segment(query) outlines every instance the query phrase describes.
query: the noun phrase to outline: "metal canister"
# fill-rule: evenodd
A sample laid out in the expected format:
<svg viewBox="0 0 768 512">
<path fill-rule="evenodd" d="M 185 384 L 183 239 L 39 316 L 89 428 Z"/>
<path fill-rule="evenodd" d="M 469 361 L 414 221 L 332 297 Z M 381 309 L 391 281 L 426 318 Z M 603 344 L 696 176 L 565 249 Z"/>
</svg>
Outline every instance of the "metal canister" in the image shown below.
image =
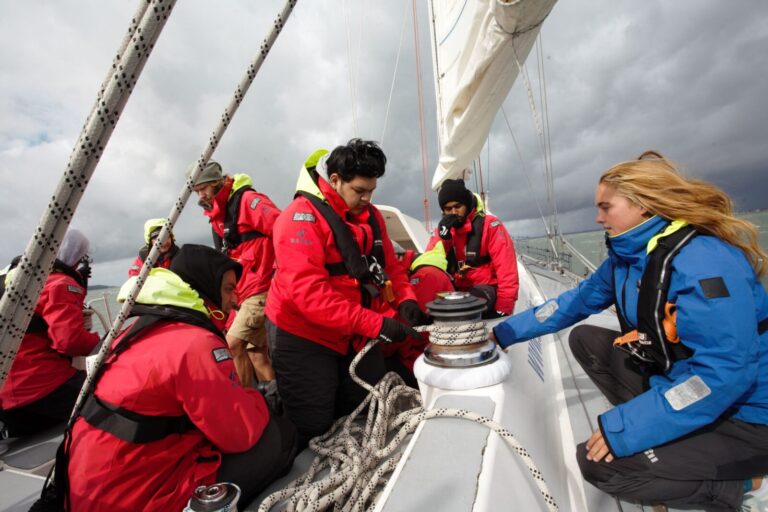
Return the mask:
<svg viewBox="0 0 768 512">
<path fill-rule="evenodd" d="M 188 503 L 183 512 L 237 512 L 237 505 L 241 492 L 240 488 L 236 484 L 227 482 L 222 482 L 206 486 L 199 486 L 193 493 Z"/>
</svg>

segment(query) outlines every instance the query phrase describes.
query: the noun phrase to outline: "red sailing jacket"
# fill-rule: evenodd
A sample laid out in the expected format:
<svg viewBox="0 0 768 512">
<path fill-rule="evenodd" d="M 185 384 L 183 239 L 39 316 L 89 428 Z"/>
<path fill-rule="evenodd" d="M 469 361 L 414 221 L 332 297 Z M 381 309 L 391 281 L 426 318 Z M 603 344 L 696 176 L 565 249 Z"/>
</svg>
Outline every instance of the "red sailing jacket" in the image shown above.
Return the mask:
<svg viewBox="0 0 768 512">
<path fill-rule="evenodd" d="M 137 256 L 134 261 L 132 265 L 129 267 L 128 274 L 129 277 L 138 276 L 143 265 L 145 260 L 140 257 L 142 256 Z M 172 260 L 171 258 L 166 258 L 161 255 L 158 259 L 156 263 L 154 268 L 169 268 Z"/>
<path fill-rule="evenodd" d="M 373 300 L 370 308 L 362 307 L 360 283 L 348 275 L 330 275 L 325 265 L 342 262 L 343 258 L 336 246 L 330 226 L 323 217 L 305 197 L 299 196 L 289 205 L 276 222 L 274 240 L 277 268 L 267 300 L 266 315 L 276 325 L 287 332 L 313 341 L 343 354 L 347 353 L 350 340 L 358 351 L 366 339 L 376 337 L 381 329 L 386 304 L 380 296 Z M 306 173 L 304 191 L 326 198 L 331 207 L 344 219 L 358 244 L 362 254 L 370 254 L 373 238 L 372 230 L 368 222 L 368 215 L 375 215 L 381 230 L 385 262 L 385 270 L 391 280 L 395 297 L 393 308 L 408 299 L 415 299 L 403 267 L 396 258 L 382 215 L 373 205 L 359 216 L 350 214 L 345 202 L 321 176 L 315 186 L 304 168 L 301 173 Z"/>
<path fill-rule="evenodd" d="M 479 257 L 490 256 L 491 261 L 466 271 L 463 275 L 457 272 L 454 276 L 456 289 L 465 291 L 477 285 L 486 284 L 497 286 L 497 298 L 495 309 L 508 315 L 512 313 L 518 294 L 519 285 L 514 245 L 503 223 L 496 216 L 485 214 Z M 452 239 L 444 242 L 446 252 L 455 247 L 457 261 L 465 260 L 467 235 L 472 230 L 472 222 L 478 210 L 474 208 L 460 228 L 451 228 Z M 431 249 L 437 242 L 441 240 L 436 229 L 427 246 L 427 251 Z"/>
<path fill-rule="evenodd" d="M 139 334 L 118 358 L 106 368 L 95 389 L 95 396 L 112 404 L 144 415 L 187 416 L 196 427 L 182 434 L 172 434 L 158 441 L 140 444 L 129 443 L 92 426 L 80 417 L 73 427 L 69 466 L 70 496 L 73 512 L 98 511 L 133 512 L 141 510 L 181 511 L 197 486 L 215 483 L 222 453 L 236 453 L 248 450 L 258 441 L 269 419 L 269 414 L 261 394 L 254 389 L 241 387 L 224 340 L 203 328 L 179 322 L 161 322 Z"/>
<path fill-rule="evenodd" d="M 72 357 L 88 355 L 99 342 L 99 335 L 84 328 L 83 307 L 86 291 L 72 277 L 60 272 L 53 272 L 49 276 L 42 290 L 34 312 L 49 325 L 46 333 L 29 333 L 25 334 L 6 380 L 0 392 L 0 408 L 6 410 L 26 405 L 36 401 L 51 393 L 74 375 L 77 371 L 71 365 Z"/>
<path fill-rule="evenodd" d="M 243 265 L 243 272 L 237 287 L 238 300 L 240 303 L 249 297 L 268 290 L 274 267 L 274 252 L 272 244 L 273 228 L 280 211 L 267 196 L 255 191 L 247 191 L 242 195 L 237 225 L 239 233 L 246 233 L 254 230 L 263 233 L 263 237 L 245 241 L 226 254 Z M 242 187 L 251 185 L 250 178 L 242 174 L 238 174 L 233 177 L 227 177 L 225 184 L 213 199 L 212 210 L 204 210 L 204 214 L 209 217 L 211 225 L 218 236 L 223 236 L 224 224 L 228 200 L 235 191 Z"/>
</svg>

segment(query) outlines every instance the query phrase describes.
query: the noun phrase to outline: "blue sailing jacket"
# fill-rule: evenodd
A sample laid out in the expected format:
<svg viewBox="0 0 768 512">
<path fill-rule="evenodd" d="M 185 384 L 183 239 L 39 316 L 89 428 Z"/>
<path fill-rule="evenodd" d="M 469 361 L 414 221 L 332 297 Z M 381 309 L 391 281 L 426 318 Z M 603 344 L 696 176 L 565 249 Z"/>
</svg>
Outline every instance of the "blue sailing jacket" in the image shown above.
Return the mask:
<svg viewBox="0 0 768 512">
<path fill-rule="evenodd" d="M 768 317 L 768 295 L 747 259 L 740 250 L 713 236 L 699 235 L 686 244 L 673 260 L 668 300 L 677 305 L 677 331 L 682 343 L 694 352 L 691 357 L 674 363 L 667 373 L 650 377 L 650 389 L 627 402 L 614 407 L 599 417 L 601 430 L 614 456 L 628 456 L 671 441 L 711 423 L 721 415 L 751 423 L 768 424 L 768 332 L 758 337 L 757 323 Z M 493 330 L 502 347 L 560 330 L 615 304 L 633 328 L 637 327 L 638 284 L 645 268 L 648 241 L 670 222 L 660 217 L 653 217 L 638 226 L 610 239 L 609 257 L 591 276 L 576 287 L 541 305 L 514 316 Z M 710 285 L 721 277 L 724 287 Z"/>
</svg>

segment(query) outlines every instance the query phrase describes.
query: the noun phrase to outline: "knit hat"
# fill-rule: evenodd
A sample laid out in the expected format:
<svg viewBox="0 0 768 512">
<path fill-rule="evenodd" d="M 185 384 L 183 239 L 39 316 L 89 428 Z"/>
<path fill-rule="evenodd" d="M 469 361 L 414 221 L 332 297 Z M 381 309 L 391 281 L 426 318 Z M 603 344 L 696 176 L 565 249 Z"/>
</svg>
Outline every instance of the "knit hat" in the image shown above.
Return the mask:
<svg viewBox="0 0 768 512">
<path fill-rule="evenodd" d="M 221 165 L 217 162 L 209 160 L 202 170 L 194 184 L 196 186 L 205 183 L 218 181 L 223 178 L 223 173 Z M 197 161 L 190 166 L 187 174 L 189 177 L 197 165 Z"/>
<path fill-rule="evenodd" d="M 463 180 L 459 179 L 452 180 L 450 179 L 444 181 L 438 193 L 438 200 L 440 208 L 443 209 L 446 203 L 455 201 L 469 208 L 473 205 L 473 196 L 470 190 L 467 189 Z"/>
</svg>

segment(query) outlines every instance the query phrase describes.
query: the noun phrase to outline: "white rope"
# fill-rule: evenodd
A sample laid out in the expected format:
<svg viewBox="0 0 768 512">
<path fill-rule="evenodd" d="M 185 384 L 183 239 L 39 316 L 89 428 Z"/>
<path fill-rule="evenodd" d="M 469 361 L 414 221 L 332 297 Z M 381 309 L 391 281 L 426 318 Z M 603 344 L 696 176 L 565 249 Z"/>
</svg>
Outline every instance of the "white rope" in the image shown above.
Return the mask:
<svg viewBox="0 0 768 512">
<path fill-rule="evenodd" d="M 393 97 L 400 57 L 402 52 L 407 16 L 407 3 L 404 1 L 404 9 L 398 48 L 393 73 L 391 85 L 386 107 L 384 121 L 379 145 L 384 146 L 385 137 L 387 128 L 392 99 Z"/>
<path fill-rule="evenodd" d="M 409 434 L 413 433 L 421 422 L 433 418 L 455 418 L 471 420 L 486 426 L 496 432 L 522 460 L 533 477 L 549 511 L 556 512 L 558 507 L 541 474 L 528 453 L 505 427 L 488 418 L 467 410 L 442 408 L 427 411 L 422 408 L 420 392 L 406 386 L 400 377 L 392 372 L 387 374 L 373 387 L 358 378 L 354 371 L 358 363 L 379 340 L 371 340 L 350 364 L 350 374 L 354 381 L 370 392 L 368 396 L 349 416 L 338 419 L 325 434 L 311 440 L 309 446 L 317 455 L 305 474 L 289 483 L 285 488 L 266 497 L 259 506 L 258 512 L 276 510 L 294 512 L 325 510 L 332 506 L 334 511 L 353 512 L 372 510 L 391 473 L 397 465 L 402 454 L 401 444 Z M 367 415 L 363 425 L 361 415 L 367 408 Z M 450 333 L 458 334 L 453 325 Z M 435 332 L 439 330 L 418 328 Z M 467 328 L 464 333 L 474 330 Z"/>
<path fill-rule="evenodd" d="M 59 184 L 21 258 L 17 270 L 0 303 L 0 387 L 5 381 L 33 313 L 42 288 L 49 274 L 62 239 L 65 234 L 87 185 L 142 71 L 150 53 L 170 14 L 176 0 L 142 0 L 120 48 L 81 132 Z M 140 15 L 140 22 L 135 20 Z"/>
<path fill-rule="evenodd" d="M 430 325 L 413 327 L 419 332 L 430 332 L 430 342 L 435 345 L 448 346 L 467 345 L 481 342 L 488 339 L 489 334 L 485 321 L 479 321 L 470 323 L 462 322 L 443 322 L 439 321 Z"/>
</svg>

